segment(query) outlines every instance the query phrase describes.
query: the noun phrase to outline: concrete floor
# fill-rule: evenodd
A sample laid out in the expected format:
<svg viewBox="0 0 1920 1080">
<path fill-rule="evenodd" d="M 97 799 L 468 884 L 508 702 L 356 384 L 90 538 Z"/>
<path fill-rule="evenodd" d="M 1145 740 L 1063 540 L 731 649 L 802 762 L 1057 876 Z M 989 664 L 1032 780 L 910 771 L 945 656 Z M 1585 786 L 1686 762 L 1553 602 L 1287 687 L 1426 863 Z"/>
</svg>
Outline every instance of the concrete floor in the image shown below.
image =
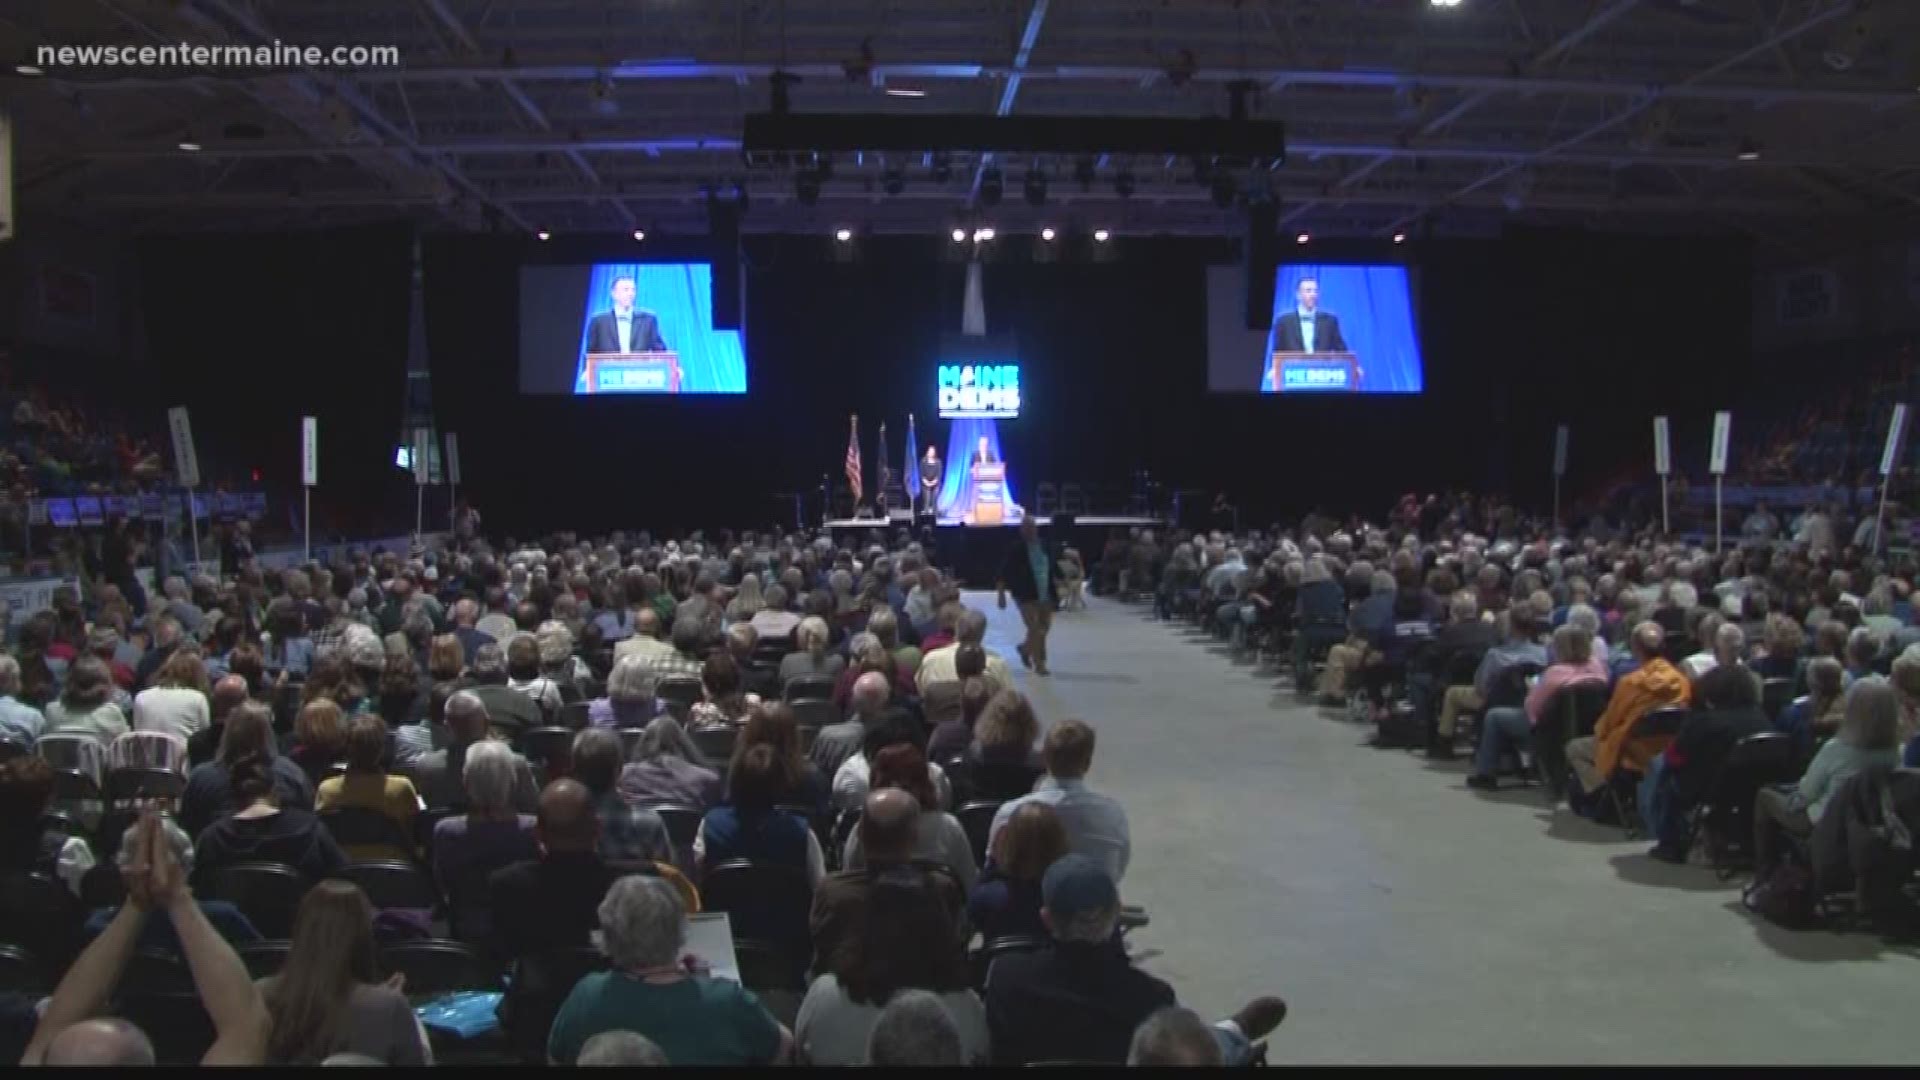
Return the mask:
<svg viewBox="0 0 1920 1080">
<path fill-rule="evenodd" d="M 1784 932 L 1746 916 L 1735 883 L 1720 883 L 1705 866 L 1673 867 L 1647 858 L 1646 843 L 1545 808 L 1535 790 L 1476 794 L 1464 786 L 1466 766 L 1364 747 L 1367 729 L 1298 702 L 1272 672 L 1233 662 L 1208 636 L 1152 620 L 1146 608 L 1093 599 L 1089 611 L 1060 615 L 1050 641 L 1052 678 L 1021 671 L 1013 653 L 1021 622 L 982 593 L 967 598 L 991 616 L 988 646 L 1007 657 L 1044 721 L 1075 715 L 1092 723 L 1100 736 L 1090 783 L 1121 800 L 1130 817 L 1134 854 L 1122 896 L 1149 909 L 1153 923 L 1130 939 L 1145 965 L 1205 1016 L 1223 1016 L 1257 993 L 1278 993 L 1290 1003 L 1290 1018 L 1270 1042 L 1272 1063 L 1911 1063 L 1920 1060 L 1920 1042 L 1897 1018 L 1920 970 L 1915 951 L 1868 935 Z"/>
</svg>

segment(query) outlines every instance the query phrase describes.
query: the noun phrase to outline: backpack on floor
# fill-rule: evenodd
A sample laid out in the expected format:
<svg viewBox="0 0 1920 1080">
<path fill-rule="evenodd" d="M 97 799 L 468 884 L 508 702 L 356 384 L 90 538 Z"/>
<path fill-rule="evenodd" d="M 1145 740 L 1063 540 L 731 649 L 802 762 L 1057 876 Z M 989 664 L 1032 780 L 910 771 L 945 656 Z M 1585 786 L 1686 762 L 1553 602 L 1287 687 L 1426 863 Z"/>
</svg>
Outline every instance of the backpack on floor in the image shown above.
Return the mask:
<svg viewBox="0 0 1920 1080">
<path fill-rule="evenodd" d="M 1789 930 L 1805 930 L 1814 928 L 1818 922 L 1815 898 L 1814 880 L 1810 869 L 1796 858 L 1786 857 L 1779 860 L 1772 869 L 1749 886 L 1742 896 L 1742 905 L 1773 924 Z"/>
<path fill-rule="evenodd" d="M 1376 733 L 1371 745 L 1383 749 L 1423 749 L 1428 743 L 1428 733 L 1419 713 L 1410 707 L 1396 703 L 1389 706 L 1376 725 Z"/>
</svg>

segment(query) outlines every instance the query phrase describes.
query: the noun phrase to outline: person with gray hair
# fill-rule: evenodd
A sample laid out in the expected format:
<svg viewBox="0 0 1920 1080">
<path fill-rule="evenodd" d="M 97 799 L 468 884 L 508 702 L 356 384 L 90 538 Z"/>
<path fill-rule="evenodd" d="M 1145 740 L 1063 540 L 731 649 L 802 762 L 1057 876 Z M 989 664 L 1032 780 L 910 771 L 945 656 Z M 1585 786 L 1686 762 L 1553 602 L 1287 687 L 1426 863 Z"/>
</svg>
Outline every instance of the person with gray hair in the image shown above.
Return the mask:
<svg viewBox="0 0 1920 1080">
<path fill-rule="evenodd" d="M 1789 787 L 1764 787 L 1757 793 L 1753 815 L 1754 831 L 1755 881 L 1763 881 L 1774 866 L 1787 838 L 1809 839 L 1831 800 L 1853 776 L 1869 769 L 1899 767 L 1900 704 L 1892 684 L 1878 677 L 1868 677 L 1855 682 L 1846 693 L 1845 714 L 1838 732 L 1819 749 L 1798 783 Z"/>
<path fill-rule="evenodd" d="M 712 978 L 698 959 L 681 957 L 687 934 L 687 914 L 679 893 L 658 878 L 633 874 L 614 881 L 599 906 L 597 942 L 613 970 L 588 974 L 573 987 L 552 1023 L 547 1044 L 548 1059 L 557 1064 L 576 1064 L 590 1040 L 607 1031 L 629 1031 L 651 1040 L 672 1066 L 751 1066 L 784 1062 L 791 1054 L 792 1034 L 768 1013 L 753 994 L 732 980 Z"/>
<path fill-rule="evenodd" d="M 1010 689 L 1014 686 L 1006 661 L 991 650 L 984 649 L 983 643 L 988 623 L 987 615 L 978 610 L 967 607 L 960 609 L 955 623 L 953 642 L 927 652 L 915 676 L 915 683 L 924 695 L 928 687 L 937 683 L 959 681 L 957 654 L 961 646 L 972 645 L 981 647 L 986 657 L 986 666 L 983 677 L 993 684 L 995 690 Z"/>
<path fill-rule="evenodd" d="M 1135 1031 L 1128 1052 L 1127 1064 L 1131 1067 L 1220 1067 L 1223 1063 L 1220 1045 L 1209 1026 L 1191 1009 L 1175 1006 L 1161 1009 L 1149 1016 Z"/>
<path fill-rule="evenodd" d="M 704 756 L 678 721 L 667 714 L 655 718 L 646 725 L 620 774 L 617 784 L 620 796 L 630 803 L 639 804 L 665 802 L 707 809 L 720 802 L 723 790 L 719 774 L 708 765 Z"/>
<path fill-rule="evenodd" d="M 622 1029 L 599 1032 L 585 1042 L 575 1062 L 579 1067 L 614 1066 L 666 1067 L 672 1064 L 657 1044 L 644 1036 L 632 1031 Z"/>
<path fill-rule="evenodd" d="M 0 653 L 0 737 L 29 746 L 38 738 L 45 726 L 45 719 L 39 710 L 21 701 L 22 679 L 20 664 L 12 655 Z"/>
<path fill-rule="evenodd" d="M 881 1010 L 868 1039 L 866 1064 L 875 1067 L 955 1067 L 965 1065 L 959 1031 L 952 1017 L 937 995 L 926 990 L 908 989 L 896 993 Z"/>
<path fill-rule="evenodd" d="M 1074 852 L 1057 859 L 1044 873 L 1041 885 L 1041 917 L 1053 940 L 1048 948 L 997 957 L 988 974 L 985 996 L 994 1065 L 1018 1066 L 1040 1061 L 1068 1060 L 1120 1064 L 1128 1059 L 1134 1031 L 1155 1012 L 1178 1004 L 1171 986 L 1140 969 L 1112 942 L 1121 907 L 1117 886 L 1098 860 Z M 1251 1061 L 1253 1045 L 1284 1021 L 1287 1008 L 1278 997 L 1260 996 L 1211 1029 L 1226 1065 L 1241 1066 Z"/>
<path fill-rule="evenodd" d="M 452 922 L 462 940 L 486 940 L 492 929 L 486 880 L 497 869 L 539 856 L 533 816 L 516 811 L 516 787 L 532 784 L 530 772 L 523 776 L 524 762 L 503 742 L 484 739 L 468 748 L 462 766 L 462 778 L 467 800 L 465 813 L 446 817 L 435 824 L 430 847 L 434 877 L 449 900 Z"/>
<path fill-rule="evenodd" d="M 801 675 L 824 675 L 837 678 L 845 666 L 844 658 L 827 650 L 832 634 L 824 618 L 814 615 L 800 620 L 794 632 L 796 651 L 782 658 L 779 668 L 779 678 L 782 685 Z"/>
<path fill-rule="evenodd" d="M 475 690 L 462 690 L 449 697 L 443 711 L 450 741 L 448 746 L 421 754 L 413 763 L 410 774 L 420 797 L 428 808 L 463 808 L 469 805 L 468 794 L 464 786 L 465 761 L 472 748 L 490 739 L 492 712 Z M 517 774 L 511 803 L 522 813 L 531 812 L 537 799 L 537 791 L 530 767 L 525 759 L 509 749 Z"/>
<path fill-rule="evenodd" d="M 1490 707 L 1483 716 L 1480 744 L 1475 756 L 1475 770 L 1465 781 L 1468 787 L 1492 791 L 1498 787 L 1496 773 L 1503 756 L 1525 744 L 1541 720 L 1547 703 L 1563 690 L 1581 684 L 1606 687 L 1610 675 L 1603 655 L 1594 650 L 1592 633 L 1570 622 L 1553 632 L 1551 662 L 1527 691 L 1522 708 Z"/>
</svg>

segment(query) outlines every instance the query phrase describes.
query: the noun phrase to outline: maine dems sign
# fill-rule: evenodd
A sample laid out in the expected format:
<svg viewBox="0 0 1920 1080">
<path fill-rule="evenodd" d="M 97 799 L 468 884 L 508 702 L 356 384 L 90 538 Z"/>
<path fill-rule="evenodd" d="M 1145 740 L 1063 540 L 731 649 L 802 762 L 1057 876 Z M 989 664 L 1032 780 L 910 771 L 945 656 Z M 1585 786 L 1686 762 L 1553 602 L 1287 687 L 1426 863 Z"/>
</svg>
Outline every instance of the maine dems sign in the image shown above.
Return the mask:
<svg viewBox="0 0 1920 1080">
<path fill-rule="evenodd" d="M 938 413 L 940 417 L 954 419 L 1007 418 L 1017 417 L 1021 406 L 1020 373 L 1018 364 L 956 364 L 938 366 Z"/>
</svg>

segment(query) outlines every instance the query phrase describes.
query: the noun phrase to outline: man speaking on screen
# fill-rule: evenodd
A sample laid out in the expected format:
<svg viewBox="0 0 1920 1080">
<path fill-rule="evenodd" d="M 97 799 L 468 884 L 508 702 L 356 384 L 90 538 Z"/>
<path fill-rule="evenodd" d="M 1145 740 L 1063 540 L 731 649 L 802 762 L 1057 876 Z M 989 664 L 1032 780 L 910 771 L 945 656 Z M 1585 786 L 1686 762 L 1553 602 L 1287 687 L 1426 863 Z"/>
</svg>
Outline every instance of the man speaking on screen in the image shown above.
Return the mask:
<svg viewBox="0 0 1920 1080">
<path fill-rule="evenodd" d="M 656 317 L 652 312 L 635 308 L 636 280 L 628 275 L 614 278 L 610 288 L 612 306 L 610 310 L 594 315 L 589 319 L 586 351 L 591 354 L 667 351 L 668 346 L 660 334 Z"/>
<path fill-rule="evenodd" d="M 1304 277 L 1296 285 L 1296 307 L 1279 315 L 1273 325 L 1273 350 L 1278 351 L 1303 352 L 1345 352 L 1349 350 L 1342 336 L 1337 318 L 1333 314 L 1318 310 L 1319 286 L 1316 278 Z"/>
</svg>

